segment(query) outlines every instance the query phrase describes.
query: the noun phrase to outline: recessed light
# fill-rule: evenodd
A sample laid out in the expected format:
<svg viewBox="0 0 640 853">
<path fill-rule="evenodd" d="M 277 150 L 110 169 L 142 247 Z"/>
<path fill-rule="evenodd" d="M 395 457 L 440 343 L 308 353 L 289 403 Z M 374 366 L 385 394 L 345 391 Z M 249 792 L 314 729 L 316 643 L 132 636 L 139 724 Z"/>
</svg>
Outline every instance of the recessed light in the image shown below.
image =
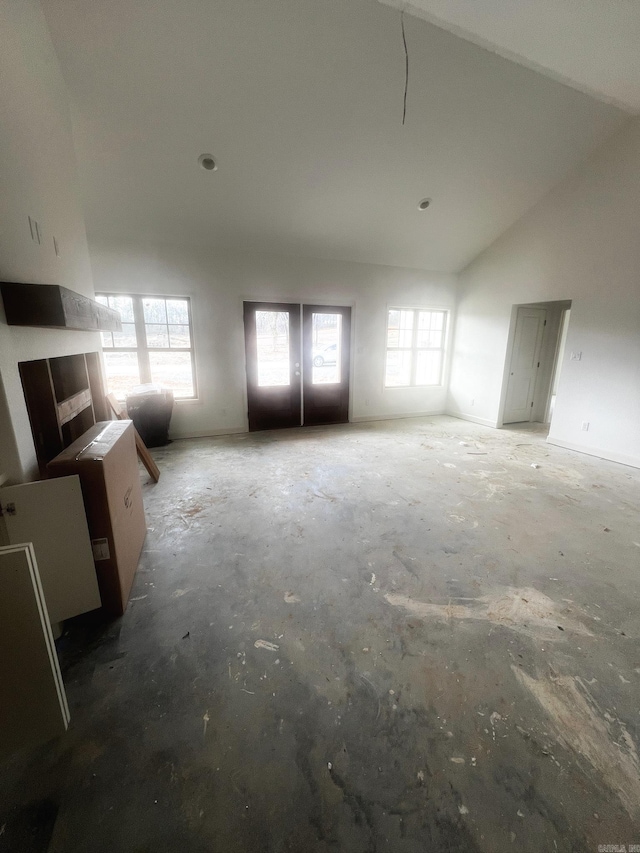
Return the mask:
<svg viewBox="0 0 640 853">
<path fill-rule="evenodd" d="M 423 198 L 418 204 L 418 209 L 421 211 L 428 209 L 432 202 L 433 201 L 429 198 Z"/>
<path fill-rule="evenodd" d="M 201 154 L 198 158 L 198 162 L 200 166 L 204 169 L 208 171 L 216 171 L 218 167 L 213 155 L 207 153 Z"/>
</svg>

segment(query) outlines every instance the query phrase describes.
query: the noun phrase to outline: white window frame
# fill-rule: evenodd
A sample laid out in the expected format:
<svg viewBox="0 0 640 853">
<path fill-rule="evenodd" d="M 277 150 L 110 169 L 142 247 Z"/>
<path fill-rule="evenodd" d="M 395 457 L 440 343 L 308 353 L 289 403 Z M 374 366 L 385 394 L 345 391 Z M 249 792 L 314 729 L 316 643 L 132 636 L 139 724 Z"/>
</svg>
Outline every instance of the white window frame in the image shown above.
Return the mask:
<svg viewBox="0 0 640 853">
<path fill-rule="evenodd" d="M 389 305 L 386 312 L 385 335 L 385 352 L 383 386 L 385 391 L 391 391 L 399 389 L 413 388 L 442 387 L 444 377 L 449 314 L 449 310 L 441 308 Z M 443 314 L 443 322 L 441 344 L 437 347 L 418 347 L 417 343 L 418 337 L 418 316 L 421 313 Z M 410 347 L 389 346 L 389 323 L 391 311 L 408 312 L 413 312 L 412 337 Z M 389 352 L 411 352 L 411 362 L 410 381 L 408 385 L 387 385 L 387 362 Z M 416 383 L 418 355 L 422 351 L 427 352 L 436 351 L 440 353 L 440 374 L 437 382 L 431 383 Z"/>
<path fill-rule="evenodd" d="M 146 384 L 152 382 L 149 352 L 156 352 L 170 353 L 175 352 L 189 352 L 191 363 L 193 395 L 176 397 L 175 403 L 190 402 L 198 400 L 198 392 L 191 301 L 190 297 L 182 295 L 98 291 L 94 296 L 99 297 L 126 297 L 132 299 L 135 327 L 136 343 L 135 347 L 102 346 L 104 352 L 131 352 L 137 354 L 140 384 Z M 190 347 L 151 347 L 147 345 L 146 328 L 143 305 L 144 299 L 179 300 L 186 302 L 187 307 Z"/>
</svg>

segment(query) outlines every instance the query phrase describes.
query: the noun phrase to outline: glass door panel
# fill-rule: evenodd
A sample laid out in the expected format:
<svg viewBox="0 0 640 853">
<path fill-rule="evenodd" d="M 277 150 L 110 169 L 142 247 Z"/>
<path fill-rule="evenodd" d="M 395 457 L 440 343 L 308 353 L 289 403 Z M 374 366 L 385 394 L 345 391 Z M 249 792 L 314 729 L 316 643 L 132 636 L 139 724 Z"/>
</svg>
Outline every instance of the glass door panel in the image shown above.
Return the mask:
<svg viewBox="0 0 640 853">
<path fill-rule="evenodd" d="M 342 314 L 319 313 L 312 312 L 313 353 L 312 384 L 331 384 L 340 383 L 341 367 L 341 336 Z"/>
<path fill-rule="evenodd" d="M 262 387 L 285 386 L 290 385 L 290 369 L 289 312 L 281 311 L 262 311 L 256 310 L 255 315 L 258 370 L 258 385 Z"/>
</svg>

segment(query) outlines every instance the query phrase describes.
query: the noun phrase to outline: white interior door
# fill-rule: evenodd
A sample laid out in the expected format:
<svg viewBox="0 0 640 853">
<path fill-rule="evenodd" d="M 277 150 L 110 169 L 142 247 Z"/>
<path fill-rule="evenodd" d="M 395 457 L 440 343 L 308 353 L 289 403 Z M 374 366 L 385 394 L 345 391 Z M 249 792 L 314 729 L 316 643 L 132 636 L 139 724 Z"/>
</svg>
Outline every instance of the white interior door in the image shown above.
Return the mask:
<svg viewBox="0 0 640 853">
<path fill-rule="evenodd" d="M 0 702 L 0 758 L 6 757 L 16 750 L 43 742 L 65 731 L 69 721 L 69 712 L 63 683 L 39 576 L 33 546 L 29 544 L 0 547 L 0 683 L 2 687 L 2 698 Z"/>
<path fill-rule="evenodd" d="M 517 423 L 531 420 L 537 376 L 540 364 L 540 356 L 547 310 L 539 308 L 518 308 L 515 333 L 509 373 L 503 423 Z"/>
<path fill-rule="evenodd" d="M 33 543 L 49 616 L 54 624 L 102 606 L 101 602 L 79 478 L 74 475 L 0 488 L 0 503 L 10 544 Z"/>
</svg>

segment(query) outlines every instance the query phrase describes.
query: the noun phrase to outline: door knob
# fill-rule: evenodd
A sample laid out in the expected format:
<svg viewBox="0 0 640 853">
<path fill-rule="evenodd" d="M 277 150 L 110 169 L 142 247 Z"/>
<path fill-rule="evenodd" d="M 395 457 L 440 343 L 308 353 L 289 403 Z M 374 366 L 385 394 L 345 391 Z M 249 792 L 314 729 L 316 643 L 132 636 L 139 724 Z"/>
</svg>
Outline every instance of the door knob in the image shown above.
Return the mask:
<svg viewBox="0 0 640 853">
<path fill-rule="evenodd" d="M 300 367 L 300 363 L 296 362 L 295 365 L 296 368 L 299 368 Z"/>
</svg>

